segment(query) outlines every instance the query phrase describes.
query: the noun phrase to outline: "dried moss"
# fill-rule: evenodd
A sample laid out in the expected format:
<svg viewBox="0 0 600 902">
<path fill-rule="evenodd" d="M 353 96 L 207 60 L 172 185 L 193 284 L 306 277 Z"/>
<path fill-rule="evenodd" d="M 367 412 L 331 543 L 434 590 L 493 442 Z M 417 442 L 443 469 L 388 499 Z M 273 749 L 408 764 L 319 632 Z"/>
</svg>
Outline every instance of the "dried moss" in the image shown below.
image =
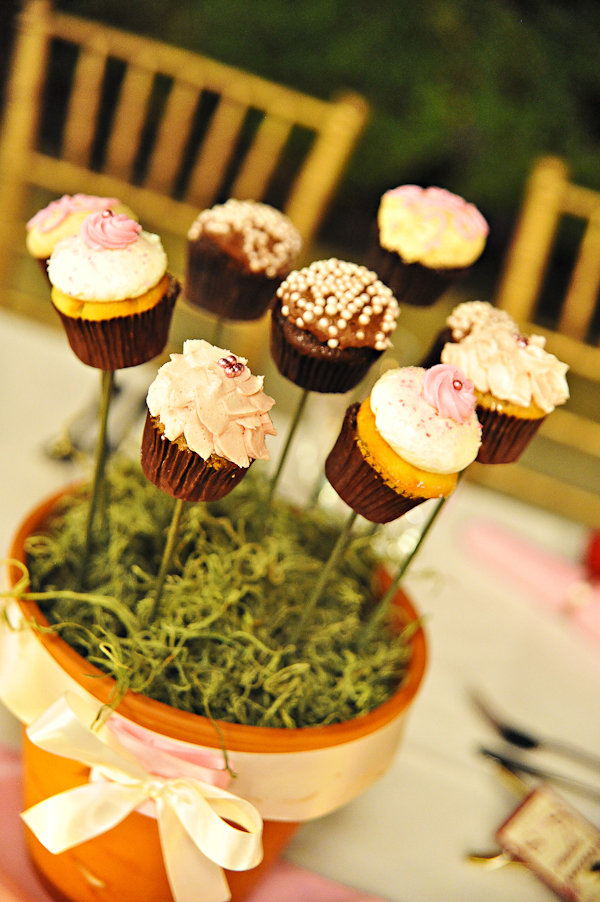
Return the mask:
<svg viewBox="0 0 600 902">
<path fill-rule="evenodd" d="M 119 693 L 129 688 L 187 711 L 223 720 L 263 726 L 292 727 L 334 723 L 365 713 L 387 699 L 404 674 L 409 656 L 408 634 L 391 636 L 384 626 L 360 649 L 359 636 L 374 604 L 371 582 L 375 561 L 367 535 L 354 537 L 298 642 L 291 640 L 308 595 L 339 534 L 341 526 L 319 510 L 298 511 L 278 500 L 267 506 L 267 484 L 252 471 L 222 503 L 185 505 L 171 566 L 161 597 L 159 616 L 147 625 L 153 603 L 153 591 L 174 504 L 173 499 L 156 489 L 130 461 L 114 462 L 107 476 L 107 499 L 82 586 L 80 570 L 87 509 L 86 489 L 61 502 L 40 534 L 27 540 L 27 557 L 32 593 L 43 593 L 39 605 L 64 640 L 117 681 Z"/>
</svg>

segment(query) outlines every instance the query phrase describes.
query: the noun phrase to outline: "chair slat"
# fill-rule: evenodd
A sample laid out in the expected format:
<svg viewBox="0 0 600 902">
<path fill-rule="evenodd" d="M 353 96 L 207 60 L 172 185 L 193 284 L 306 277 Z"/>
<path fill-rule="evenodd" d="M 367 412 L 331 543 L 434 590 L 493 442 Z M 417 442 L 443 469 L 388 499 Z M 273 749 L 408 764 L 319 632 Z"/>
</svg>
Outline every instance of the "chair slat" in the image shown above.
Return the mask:
<svg viewBox="0 0 600 902">
<path fill-rule="evenodd" d="M 95 135 L 102 86 L 106 63 L 106 54 L 95 51 L 84 51 L 80 54 L 77 62 L 71 95 L 69 101 L 63 141 L 62 154 L 65 159 L 80 165 L 88 165 Z"/>
<path fill-rule="evenodd" d="M 135 160 L 138 152 L 149 99 L 151 94 L 154 80 L 154 72 L 138 65 L 128 66 L 122 83 L 106 154 L 104 170 L 119 178 L 127 180 L 131 178 Z"/>
<path fill-rule="evenodd" d="M 160 192 L 171 194 L 181 165 L 183 155 L 190 133 L 200 93 L 198 88 L 182 82 L 175 82 L 172 86 L 162 118 L 147 174 L 144 182 L 146 186 Z"/>
<path fill-rule="evenodd" d="M 202 208 L 209 205 L 217 193 L 222 182 L 229 163 L 235 149 L 236 139 L 239 134 L 247 112 L 247 106 L 232 101 L 222 97 L 213 116 L 207 135 L 203 142 L 199 157 L 192 171 L 186 194 L 186 200 Z"/>
<path fill-rule="evenodd" d="M 600 207 L 598 207 L 590 220 L 581 243 L 579 253 L 572 274 L 558 324 L 558 331 L 581 341 L 586 340 L 593 317 L 600 284 Z"/>
<path fill-rule="evenodd" d="M 275 170 L 282 150 L 290 134 L 292 127 L 292 122 L 268 115 L 262 121 L 231 189 L 231 196 L 241 199 L 260 199 L 264 194 L 270 178 Z"/>
</svg>

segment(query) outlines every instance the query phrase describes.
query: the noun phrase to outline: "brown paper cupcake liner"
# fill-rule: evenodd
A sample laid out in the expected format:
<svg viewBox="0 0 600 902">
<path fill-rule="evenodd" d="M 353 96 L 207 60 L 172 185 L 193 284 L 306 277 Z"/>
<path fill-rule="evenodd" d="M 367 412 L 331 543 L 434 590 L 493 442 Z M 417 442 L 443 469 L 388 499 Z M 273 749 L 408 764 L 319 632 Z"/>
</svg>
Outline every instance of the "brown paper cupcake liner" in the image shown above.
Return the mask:
<svg viewBox="0 0 600 902">
<path fill-rule="evenodd" d="M 399 493 L 390 487 L 379 474 L 364 458 L 357 441 L 356 424 L 356 417 L 359 406 L 358 402 L 347 409 L 339 436 L 326 461 L 325 472 L 330 483 L 342 500 L 357 513 L 374 523 L 385 523 L 396 519 L 414 507 L 427 500 L 423 497 L 413 497 Z"/>
<path fill-rule="evenodd" d="M 542 424 L 544 417 L 530 418 L 514 417 L 477 404 L 476 412 L 482 427 L 482 442 L 476 460 L 481 463 L 492 464 L 512 463 L 518 459 Z"/>
<path fill-rule="evenodd" d="M 140 365 L 159 355 L 167 343 L 173 309 L 180 290 L 180 283 L 170 275 L 168 290 L 158 304 L 146 311 L 99 321 L 67 316 L 55 307 L 64 327 L 71 349 L 82 362 L 90 366 L 106 370 L 114 370 Z"/>
<path fill-rule="evenodd" d="M 216 501 L 227 495 L 244 476 L 249 468 L 239 467 L 232 462 L 214 455 L 205 460 L 198 454 L 186 447 L 163 437 L 163 431 L 157 418 L 147 413 L 142 440 L 141 461 L 142 469 L 147 478 L 159 488 L 177 499 L 188 501 Z"/>
<path fill-rule="evenodd" d="M 405 263 L 398 254 L 381 247 L 378 242 L 378 230 L 373 235 L 367 258 L 367 266 L 377 273 L 378 277 L 392 290 L 399 302 L 414 306 L 430 306 L 442 296 L 448 288 L 454 284 L 468 271 L 468 267 L 445 269 L 433 269 L 418 263 Z"/>
<path fill-rule="evenodd" d="M 321 342 L 305 329 L 301 329 L 281 314 L 281 304 L 278 300 L 272 309 L 270 349 L 274 361 L 280 373 L 302 388 L 322 393 L 344 393 L 359 384 L 375 361 L 381 356 L 382 352 L 369 347 L 355 348 L 330 348 Z"/>
<path fill-rule="evenodd" d="M 227 319 L 246 321 L 258 319 L 263 315 L 273 300 L 277 289 L 283 280 L 284 276 L 273 278 L 244 269 L 241 262 L 223 252 L 210 241 L 202 238 L 188 242 L 187 264 L 184 295 L 186 299 L 191 305 Z"/>
</svg>

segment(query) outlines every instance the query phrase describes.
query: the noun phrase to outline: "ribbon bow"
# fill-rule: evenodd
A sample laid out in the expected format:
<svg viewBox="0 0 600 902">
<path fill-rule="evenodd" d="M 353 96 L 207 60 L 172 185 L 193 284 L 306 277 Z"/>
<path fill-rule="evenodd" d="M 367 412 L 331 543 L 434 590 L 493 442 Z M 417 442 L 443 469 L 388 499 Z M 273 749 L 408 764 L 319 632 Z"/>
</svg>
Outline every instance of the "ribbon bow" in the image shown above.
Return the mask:
<svg viewBox="0 0 600 902">
<path fill-rule="evenodd" d="M 154 800 L 166 872 L 174 899 L 178 902 L 197 902 L 197 885 L 201 882 L 206 902 L 225 902 L 230 899 L 229 887 L 222 869 L 245 870 L 256 866 L 262 858 L 262 819 L 254 806 L 224 789 L 194 778 L 164 778 L 151 774 L 114 738 L 106 727 L 91 730 L 98 710 L 86 700 L 72 693 L 66 693 L 27 729 L 27 735 L 34 744 L 51 753 L 81 762 L 92 769 L 90 782 L 55 795 L 33 806 L 22 814 L 23 820 L 50 852 L 58 853 L 99 835 L 115 826 L 148 799 Z"/>
</svg>

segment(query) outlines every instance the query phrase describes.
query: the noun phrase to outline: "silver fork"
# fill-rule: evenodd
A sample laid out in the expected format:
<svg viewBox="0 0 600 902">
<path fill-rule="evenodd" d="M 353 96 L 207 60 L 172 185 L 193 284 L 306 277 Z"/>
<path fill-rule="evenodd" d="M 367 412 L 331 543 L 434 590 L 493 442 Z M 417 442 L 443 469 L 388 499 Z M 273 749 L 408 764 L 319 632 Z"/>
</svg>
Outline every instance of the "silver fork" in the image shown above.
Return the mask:
<svg viewBox="0 0 600 902">
<path fill-rule="evenodd" d="M 538 735 L 522 728 L 501 717 L 486 700 L 484 700 L 479 692 L 471 691 L 470 695 L 473 703 L 481 715 L 490 723 L 505 742 L 523 750 L 547 750 L 577 762 L 595 770 L 600 770 L 600 756 L 567 741 L 557 738 Z"/>
</svg>

